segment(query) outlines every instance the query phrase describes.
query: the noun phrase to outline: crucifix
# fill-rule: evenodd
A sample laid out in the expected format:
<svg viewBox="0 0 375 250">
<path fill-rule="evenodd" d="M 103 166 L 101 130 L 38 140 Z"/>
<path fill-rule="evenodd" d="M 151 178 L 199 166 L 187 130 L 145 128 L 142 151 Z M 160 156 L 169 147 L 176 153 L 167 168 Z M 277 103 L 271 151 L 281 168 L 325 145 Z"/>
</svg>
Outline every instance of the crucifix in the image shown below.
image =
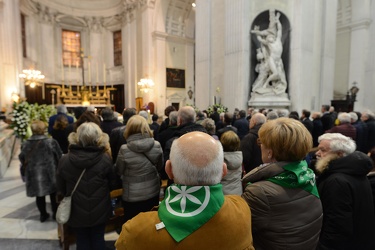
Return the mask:
<svg viewBox="0 0 375 250">
<path fill-rule="evenodd" d="M 89 59 L 88 62 L 88 84 L 91 84 L 91 67 L 90 62 L 91 56 L 85 56 L 83 52 L 83 48 L 81 48 L 80 61 L 82 69 L 82 83 L 84 88 L 85 86 L 85 82 L 84 65 L 84 60 L 85 58 Z"/>
</svg>

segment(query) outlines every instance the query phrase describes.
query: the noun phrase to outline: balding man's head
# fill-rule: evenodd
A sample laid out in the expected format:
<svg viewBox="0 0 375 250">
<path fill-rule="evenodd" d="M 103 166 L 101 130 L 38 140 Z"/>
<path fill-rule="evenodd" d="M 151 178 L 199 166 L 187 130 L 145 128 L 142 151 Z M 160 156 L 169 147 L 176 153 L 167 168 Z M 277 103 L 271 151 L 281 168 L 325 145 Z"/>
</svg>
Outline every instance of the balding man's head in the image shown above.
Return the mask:
<svg viewBox="0 0 375 250">
<path fill-rule="evenodd" d="M 181 108 L 180 108 L 178 112 L 178 125 L 183 125 L 189 123 L 195 123 L 196 113 L 193 107 L 189 106 L 185 106 Z"/>
<path fill-rule="evenodd" d="M 195 186 L 200 185 L 214 185 L 220 183 L 221 179 L 226 173 L 226 166 L 223 159 L 223 150 L 221 144 L 211 136 L 202 132 L 190 132 L 177 139 L 173 142 L 170 154 L 170 160 L 167 161 L 166 167 L 166 171 L 169 177 L 174 180 L 175 183 L 179 184 Z"/>
<path fill-rule="evenodd" d="M 267 119 L 264 114 L 260 113 L 257 113 L 253 115 L 251 119 L 250 118 L 249 127 L 250 129 L 259 124 L 263 124 L 265 123 Z"/>
</svg>

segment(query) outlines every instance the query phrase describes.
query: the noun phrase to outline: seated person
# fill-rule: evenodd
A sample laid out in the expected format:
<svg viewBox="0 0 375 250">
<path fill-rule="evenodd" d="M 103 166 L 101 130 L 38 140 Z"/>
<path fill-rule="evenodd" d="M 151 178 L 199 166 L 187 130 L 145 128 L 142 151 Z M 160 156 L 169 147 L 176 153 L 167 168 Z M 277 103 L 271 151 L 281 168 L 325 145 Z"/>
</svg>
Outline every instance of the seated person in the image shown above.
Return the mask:
<svg viewBox="0 0 375 250">
<path fill-rule="evenodd" d="M 123 225 L 122 231 L 115 245 L 117 250 L 146 249 L 162 250 L 171 249 L 254 249 L 252 244 L 251 217 L 250 210 L 246 203 L 240 196 L 230 195 L 224 196 L 220 182 L 221 178 L 226 174 L 227 170 L 223 155 L 223 149 L 220 143 L 209 135 L 202 132 L 189 132 L 174 140 L 171 148 L 170 159 L 166 164 L 166 171 L 170 179 L 174 179 L 174 183 L 166 189 L 165 198 L 161 203 L 158 211 L 141 213 Z"/>
</svg>

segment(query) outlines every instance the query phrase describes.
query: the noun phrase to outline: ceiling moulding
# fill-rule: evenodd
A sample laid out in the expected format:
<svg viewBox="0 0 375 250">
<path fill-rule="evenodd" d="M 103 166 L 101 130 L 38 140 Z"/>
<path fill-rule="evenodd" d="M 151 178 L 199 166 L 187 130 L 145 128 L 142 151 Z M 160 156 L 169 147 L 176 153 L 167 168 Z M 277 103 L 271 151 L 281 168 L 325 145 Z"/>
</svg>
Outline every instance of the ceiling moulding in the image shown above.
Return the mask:
<svg viewBox="0 0 375 250">
<path fill-rule="evenodd" d="M 80 1 L 74 0 L 31 0 L 34 2 L 43 5 L 47 6 L 51 9 L 58 10 L 59 13 L 75 16 L 100 16 L 107 17 L 116 15 L 122 12 L 122 0 L 78 0 Z"/>
</svg>

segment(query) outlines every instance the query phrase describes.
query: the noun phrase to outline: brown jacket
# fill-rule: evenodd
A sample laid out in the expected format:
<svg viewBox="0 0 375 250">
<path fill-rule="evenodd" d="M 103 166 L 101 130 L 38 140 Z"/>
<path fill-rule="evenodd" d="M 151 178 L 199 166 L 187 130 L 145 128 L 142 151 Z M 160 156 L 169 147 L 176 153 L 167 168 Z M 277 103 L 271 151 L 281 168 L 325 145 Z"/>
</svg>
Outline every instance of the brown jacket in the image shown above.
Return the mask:
<svg viewBox="0 0 375 250">
<path fill-rule="evenodd" d="M 246 175 L 243 179 L 244 184 L 251 182 L 252 184 L 247 186 L 242 196 L 250 206 L 252 215 L 252 229 L 255 249 L 260 250 L 264 249 L 266 250 L 271 249 L 275 250 L 280 249 L 298 250 L 302 249 L 307 250 L 316 248 L 322 223 L 322 207 L 320 199 L 300 188 L 286 188 L 265 180 L 284 171 L 282 167 L 288 162 L 278 162 L 256 168 Z"/>
<path fill-rule="evenodd" d="M 165 229 L 156 230 L 155 225 L 161 222 L 157 212 L 153 212 L 141 213 L 123 225 L 122 231 L 115 245 L 117 250 L 149 250 L 147 249 L 160 250 L 176 249 L 179 250 L 204 250 L 208 249 L 223 250 L 254 250 L 251 231 L 251 213 L 246 203 L 239 196 L 231 195 L 227 195 L 225 199 L 224 203 L 220 210 L 204 225 L 179 243 L 174 240 Z"/>
</svg>

